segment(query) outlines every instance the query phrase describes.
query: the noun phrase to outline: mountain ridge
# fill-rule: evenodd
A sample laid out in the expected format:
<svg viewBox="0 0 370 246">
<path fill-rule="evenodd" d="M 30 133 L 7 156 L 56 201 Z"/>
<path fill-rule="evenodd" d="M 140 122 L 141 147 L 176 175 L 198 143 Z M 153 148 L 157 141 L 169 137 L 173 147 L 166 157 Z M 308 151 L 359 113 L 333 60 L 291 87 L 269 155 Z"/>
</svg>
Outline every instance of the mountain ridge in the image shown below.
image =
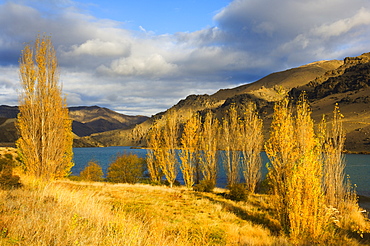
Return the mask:
<svg viewBox="0 0 370 246">
<path fill-rule="evenodd" d="M 263 120 L 265 137 L 268 137 L 269 128 L 273 115 L 273 103 L 281 98 L 287 92 L 292 98 L 296 98 L 301 92 L 305 91 L 311 104 L 312 116 L 315 122 L 319 122 L 323 115 L 330 116 L 334 106 L 338 104 L 344 117 L 343 125 L 347 133 L 346 148 L 347 152 L 370 153 L 370 53 L 364 53 L 356 57 L 347 57 L 342 60 L 329 60 L 319 61 L 270 74 L 254 82 L 227 89 L 221 89 L 210 95 L 189 95 L 167 110 L 156 114 L 149 118 L 144 116 L 135 116 L 143 122 L 129 125 L 127 128 L 121 127 L 113 129 L 117 123 L 124 125 L 126 121 L 120 119 L 119 113 L 108 109 L 95 106 L 84 106 L 72 108 L 71 113 L 78 121 L 74 121 L 74 128 L 81 130 L 80 137 L 76 137 L 75 142 L 82 146 L 146 146 L 145 135 L 155 120 L 166 117 L 169 110 L 176 110 L 184 122 L 193 112 L 203 113 L 208 110 L 212 110 L 218 118 L 222 119 L 231 104 L 235 104 L 242 112 L 247 102 L 254 101 Z M 93 124 L 104 123 L 107 128 L 96 129 Z M 14 108 L 8 105 L 8 109 L 14 113 Z M 80 119 L 83 110 L 85 118 Z M 0 117 L 2 111 L 0 105 Z M 330 117 L 328 117 L 328 123 L 330 123 Z M 109 123 L 105 122 L 109 117 Z M 4 124 L 6 120 L 0 120 Z M 110 115 L 107 119 L 105 114 Z"/>
<path fill-rule="evenodd" d="M 74 147 L 102 146 L 100 143 L 84 141 L 83 137 L 96 133 L 119 129 L 129 129 L 142 122 L 146 121 L 149 117 L 143 116 L 132 116 L 121 114 L 107 108 L 96 106 L 80 106 L 76 107 L 69 107 L 69 115 L 73 121 L 72 122 L 72 128 L 74 135 Z M 19 112 L 18 106 L 14 106 L 0 105 L 0 145 L 7 146 L 12 146 L 18 137 L 15 125 L 16 118 Z"/>
<path fill-rule="evenodd" d="M 268 137 L 268 130 L 272 119 L 274 102 L 280 99 L 285 92 L 296 98 L 304 90 L 308 95 L 312 109 L 312 116 L 317 123 L 323 115 L 330 116 L 335 104 L 339 104 L 341 111 L 345 116 L 343 124 L 347 134 L 346 148 L 347 152 L 370 153 L 370 115 L 370 69 L 370 53 L 364 53 L 356 57 L 347 57 L 342 60 L 318 61 L 295 68 L 270 74 L 252 83 L 246 84 L 232 88 L 220 90 L 211 95 L 190 95 L 173 106 L 169 110 L 177 110 L 179 115 L 185 116 L 197 111 L 201 113 L 206 110 L 212 110 L 221 120 L 230 104 L 234 103 L 241 111 L 248 101 L 255 101 L 264 123 L 265 137 Z M 156 114 L 143 124 L 137 125 L 134 129 L 94 134 L 88 137 L 92 141 L 96 141 L 105 145 L 108 141 L 109 145 L 145 145 L 144 137 L 146 132 L 150 127 L 150 122 L 162 117 L 166 117 L 168 110 Z"/>
</svg>

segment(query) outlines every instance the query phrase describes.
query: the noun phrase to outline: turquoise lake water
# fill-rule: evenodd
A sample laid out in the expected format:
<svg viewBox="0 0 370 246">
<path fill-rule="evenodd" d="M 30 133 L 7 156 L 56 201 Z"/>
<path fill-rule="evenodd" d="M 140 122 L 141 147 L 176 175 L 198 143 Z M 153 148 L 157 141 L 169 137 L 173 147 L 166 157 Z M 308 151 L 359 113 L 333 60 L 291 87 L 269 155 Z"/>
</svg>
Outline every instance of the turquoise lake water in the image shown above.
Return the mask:
<svg viewBox="0 0 370 246">
<path fill-rule="evenodd" d="M 103 148 L 74 148 L 74 159 L 75 165 L 72 169 L 72 175 L 78 175 L 82 169 L 86 166 L 89 161 L 94 160 L 100 164 L 105 174 L 109 165 L 109 164 L 113 162 L 116 156 L 125 152 L 136 154 L 140 157 L 146 157 L 147 149 L 132 149 L 129 147 L 107 147 Z M 345 155 L 346 165 L 346 174 L 348 174 L 352 183 L 357 185 L 357 193 L 363 195 L 370 196 L 370 155 L 362 155 L 348 154 Z M 217 183 L 217 187 L 225 187 L 226 183 L 226 177 L 221 167 Z M 265 175 L 267 171 L 265 166 L 268 161 L 266 155 L 262 152 L 263 166 L 262 174 Z M 177 178 L 182 184 L 182 178 L 180 173 Z"/>
</svg>

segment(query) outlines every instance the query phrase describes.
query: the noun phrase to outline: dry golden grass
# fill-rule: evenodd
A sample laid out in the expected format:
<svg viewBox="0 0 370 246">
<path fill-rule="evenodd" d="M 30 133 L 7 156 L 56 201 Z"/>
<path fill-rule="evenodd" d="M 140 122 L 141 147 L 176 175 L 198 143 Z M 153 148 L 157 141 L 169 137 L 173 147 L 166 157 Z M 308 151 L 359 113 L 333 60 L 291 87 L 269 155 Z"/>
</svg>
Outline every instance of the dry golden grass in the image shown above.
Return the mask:
<svg viewBox="0 0 370 246">
<path fill-rule="evenodd" d="M 256 206 L 245 203 L 234 203 L 215 194 L 194 193 L 182 188 L 171 188 L 145 185 L 138 185 L 95 183 L 64 181 L 56 181 L 48 184 L 22 176 L 24 187 L 16 190 L 0 191 L 0 245 L 172 245 L 289 245 L 286 239 L 272 234 L 261 219 L 260 225 L 253 223 L 248 217 L 252 218 L 254 213 L 259 213 Z"/>
<path fill-rule="evenodd" d="M 57 181 L 46 183 L 22 175 L 23 188 L 12 190 L 0 190 L 0 245 L 110 245 L 170 245 L 291 245 L 288 239 L 280 234 L 280 226 L 268 202 L 269 197 L 265 195 L 253 195 L 245 202 L 234 202 L 220 195 L 228 191 L 216 188 L 214 193 L 200 193 L 190 191 L 184 187 L 172 188 L 158 186 L 65 181 Z M 356 240 L 341 236 L 325 245 L 359 245 Z"/>
</svg>

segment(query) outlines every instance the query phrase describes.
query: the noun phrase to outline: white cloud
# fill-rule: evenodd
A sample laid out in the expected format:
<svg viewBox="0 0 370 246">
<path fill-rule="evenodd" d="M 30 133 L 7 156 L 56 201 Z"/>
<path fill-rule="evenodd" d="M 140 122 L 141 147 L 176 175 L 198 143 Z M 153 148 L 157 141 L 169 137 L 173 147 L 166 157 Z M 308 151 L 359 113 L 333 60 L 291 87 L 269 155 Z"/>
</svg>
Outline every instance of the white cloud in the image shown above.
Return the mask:
<svg viewBox="0 0 370 246">
<path fill-rule="evenodd" d="M 9 104 L 17 101 L 16 92 L 18 81 L 17 62 L 24 43 L 34 40 L 37 34 L 50 34 L 57 51 L 64 91 L 67 93 L 68 103 L 75 105 L 99 105 L 127 112 L 142 114 L 154 114 L 171 106 L 182 98 L 194 93 L 212 93 L 221 88 L 231 87 L 255 80 L 271 72 L 280 70 L 322 59 L 340 59 L 370 51 L 370 0 L 309 0 L 305 1 L 289 0 L 272 1 L 268 0 L 234 0 L 213 17 L 218 26 L 205 28 L 195 32 L 157 35 L 140 26 L 141 33 L 125 29 L 123 23 L 112 20 L 99 19 L 82 11 L 73 1 L 43 1 L 42 8 L 29 5 L 24 0 L 16 0 L 0 5 L 0 86 L 9 96 L 0 95 L 0 104 Z"/>
<path fill-rule="evenodd" d="M 370 23 L 370 11 L 364 8 L 361 8 L 354 16 L 347 18 L 341 19 L 329 24 L 324 24 L 318 27 L 313 29 L 312 33 L 320 38 L 324 38 L 327 39 L 331 37 L 336 37 L 347 33 L 355 28 L 359 27 L 360 26 L 368 26 Z"/>
<path fill-rule="evenodd" d="M 118 42 L 108 41 L 103 41 L 99 39 L 94 39 L 90 40 L 87 40 L 87 41 L 80 45 L 73 45 L 72 47 L 72 51 L 67 53 L 68 54 L 75 56 L 82 55 L 103 56 L 128 56 L 130 53 L 130 43 L 123 40 Z"/>
<path fill-rule="evenodd" d="M 158 77 L 171 74 L 175 72 L 177 67 L 176 65 L 168 63 L 160 54 L 152 54 L 147 57 L 134 57 L 122 58 L 112 61 L 111 66 L 107 67 L 103 65 L 98 68 L 98 71 L 103 73 L 127 76 L 146 76 L 152 78 L 158 78 Z"/>
</svg>

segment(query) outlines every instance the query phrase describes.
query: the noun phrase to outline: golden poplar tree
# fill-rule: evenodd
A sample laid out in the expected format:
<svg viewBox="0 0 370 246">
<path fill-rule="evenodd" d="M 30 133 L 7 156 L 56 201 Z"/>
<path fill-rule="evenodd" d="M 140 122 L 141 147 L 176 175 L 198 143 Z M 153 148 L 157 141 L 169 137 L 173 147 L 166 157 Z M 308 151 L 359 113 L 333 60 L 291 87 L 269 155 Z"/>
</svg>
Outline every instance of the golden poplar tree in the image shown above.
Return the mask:
<svg viewBox="0 0 370 246">
<path fill-rule="evenodd" d="M 163 159 L 159 162 L 161 169 L 166 177 L 166 178 L 172 188 L 175 181 L 177 175 L 177 171 L 178 162 L 176 150 L 178 147 L 179 127 L 178 116 L 175 110 L 170 110 L 166 116 L 163 129 L 161 133 L 162 139 L 162 143 Z"/>
<path fill-rule="evenodd" d="M 196 169 L 196 165 L 198 161 L 197 159 L 198 143 L 200 123 L 200 119 L 198 113 L 195 113 L 186 123 L 183 130 L 181 139 L 180 160 L 181 158 L 180 166 L 183 176 L 184 181 L 187 188 L 191 188 L 194 184 L 194 176 Z"/>
<path fill-rule="evenodd" d="M 295 140 L 297 143 L 297 152 L 299 157 L 296 162 L 291 177 L 287 179 L 289 206 L 290 234 L 291 238 L 295 241 L 302 240 L 309 242 L 317 242 L 323 239 L 322 236 L 328 222 L 326 217 L 325 202 L 322 186 L 322 155 L 320 143 L 318 136 L 314 131 L 314 123 L 311 117 L 311 111 L 304 94 L 302 94 L 297 104 L 295 122 L 295 129 L 296 133 Z"/>
<path fill-rule="evenodd" d="M 339 110 L 339 106 L 335 105 L 331 127 L 328 132 L 328 128 L 324 116 L 321 123 L 320 128 L 322 139 L 323 161 L 324 181 L 323 185 L 326 197 L 327 204 L 340 210 L 340 208 L 346 196 L 345 177 L 344 169 L 345 167 L 344 157 L 342 153 L 344 147 L 345 137 L 342 125 L 341 118 L 342 117 Z"/>
<path fill-rule="evenodd" d="M 218 170 L 217 161 L 217 155 L 220 127 L 219 121 L 214 117 L 213 111 L 208 111 L 204 117 L 203 121 L 199 135 L 199 158 L 201 169 L 202 174 L 204 182 L 209 186 L 211 190 L 215 187 L 216 183 Z"/>
<path fill-rule="evenodd" d="M 297 151 L 297 143 L 295 139 L 294 120 L 292 116 L 291 109 L 288 98 L 284 98 L 284 99 L 275 103 L 274 108 L 274 113 L 270 131 L 270 136 L 265 145 L 265 150 L 270 162 L 268 177 L 271 184 L 271 191 L 272 195 L 271 200 L 273 207 L 277 208 L 277 214 L 280 222 L 286 233 L 288 233 L 290 228 L 289 211 L 288 187 L 287 183 L 289 178 L 292 177 L 292 172 L 294 169 L 294 165 L 299 157 Z"/>
<path fill-rule="evenodd" d="M 227 182 L 229 187 L 233 186 L 239 182 L 240 161 L 241 153 L 241 143 L 242 139 L 241 132 L 240 120 L 238 114 L 235 104 L 231 104 L 222 122 L 221 140 L 221 148 L 223 151 L 223 156 L 222 160 L 227 178 Z"/>
<path fill-rule="evenodd" d="M 157 184 L 161 183 L 162 174 L 160 166 L 160 164 L 163 160 L 163 156 L 162 141 L 161 131 L 162 131 L 161 127 L 159 125 L 158 121 L 155 121 L 147 134 L 147 139 L 148 151 L 146 159 L 148 169 L 151 181 Z"/>
<path fill-rule="evenodd" d="M 271 166 L 268 174 L 271 181 L 272 189 L 272 199 L 281 223 L 285 231 L 295 243 L 301 242 L 314 243 L 321 241 L 329 219 L 326 215 L 324 193 L 322 187 L 322 164 L 320 140 L 319 136 L 314 131 L 314 123 L 311 117 L 311 112 L 304 95 L 301 95 L 296 107 L 296 115 L 295 118 L 290 107 L 288 97 L 276 103 L 274 109 L 274 116 L 271 128 L 270 137 L 265 146 L 266 152 L 271 162 Z"/>
<path fill-rule="evenodd" d="M 68 115 L 68 110 L 65 99 L 62 95 L 62 90 L 59 84 L 59 74 L 56 54 L 50 37 L 46 36 L 42 37 L 38 36 L 34 45 L 27 45 L 22 52 L 20 63 L 20 80 L 22 88 L 19 100 L 19 108 L 20 112 L 17 121 L 17 126 L 19 131 L 20 137 L 17 142 L 17 146 L 21 152 L 25 166 L 28 172 L 34 176 L 46 179 L 52 179 L 68 175 L 72 166 L 72 145 L 73 141 L 72 128 L 72 122 Z"/>
<path fill-rule="evenodd" d="M 259 117 L 257 112 L 255 103 L 251 102 L 247 106 L 244 115 L 244 119 L 241 123 L 241 142 L 240 140 L 242 154 L 242 158 L 241 162 L 243 174 L 246 182 L 246 187 L 248 192 L 254 193 L 258 182 L 260 181 L 261 176 L 261 172 L 262 162 L 260 154 L 262 150 L 263 144 L 264 139 L 262 130 L 263 126 L 263 122 Z"/>
</svg>

